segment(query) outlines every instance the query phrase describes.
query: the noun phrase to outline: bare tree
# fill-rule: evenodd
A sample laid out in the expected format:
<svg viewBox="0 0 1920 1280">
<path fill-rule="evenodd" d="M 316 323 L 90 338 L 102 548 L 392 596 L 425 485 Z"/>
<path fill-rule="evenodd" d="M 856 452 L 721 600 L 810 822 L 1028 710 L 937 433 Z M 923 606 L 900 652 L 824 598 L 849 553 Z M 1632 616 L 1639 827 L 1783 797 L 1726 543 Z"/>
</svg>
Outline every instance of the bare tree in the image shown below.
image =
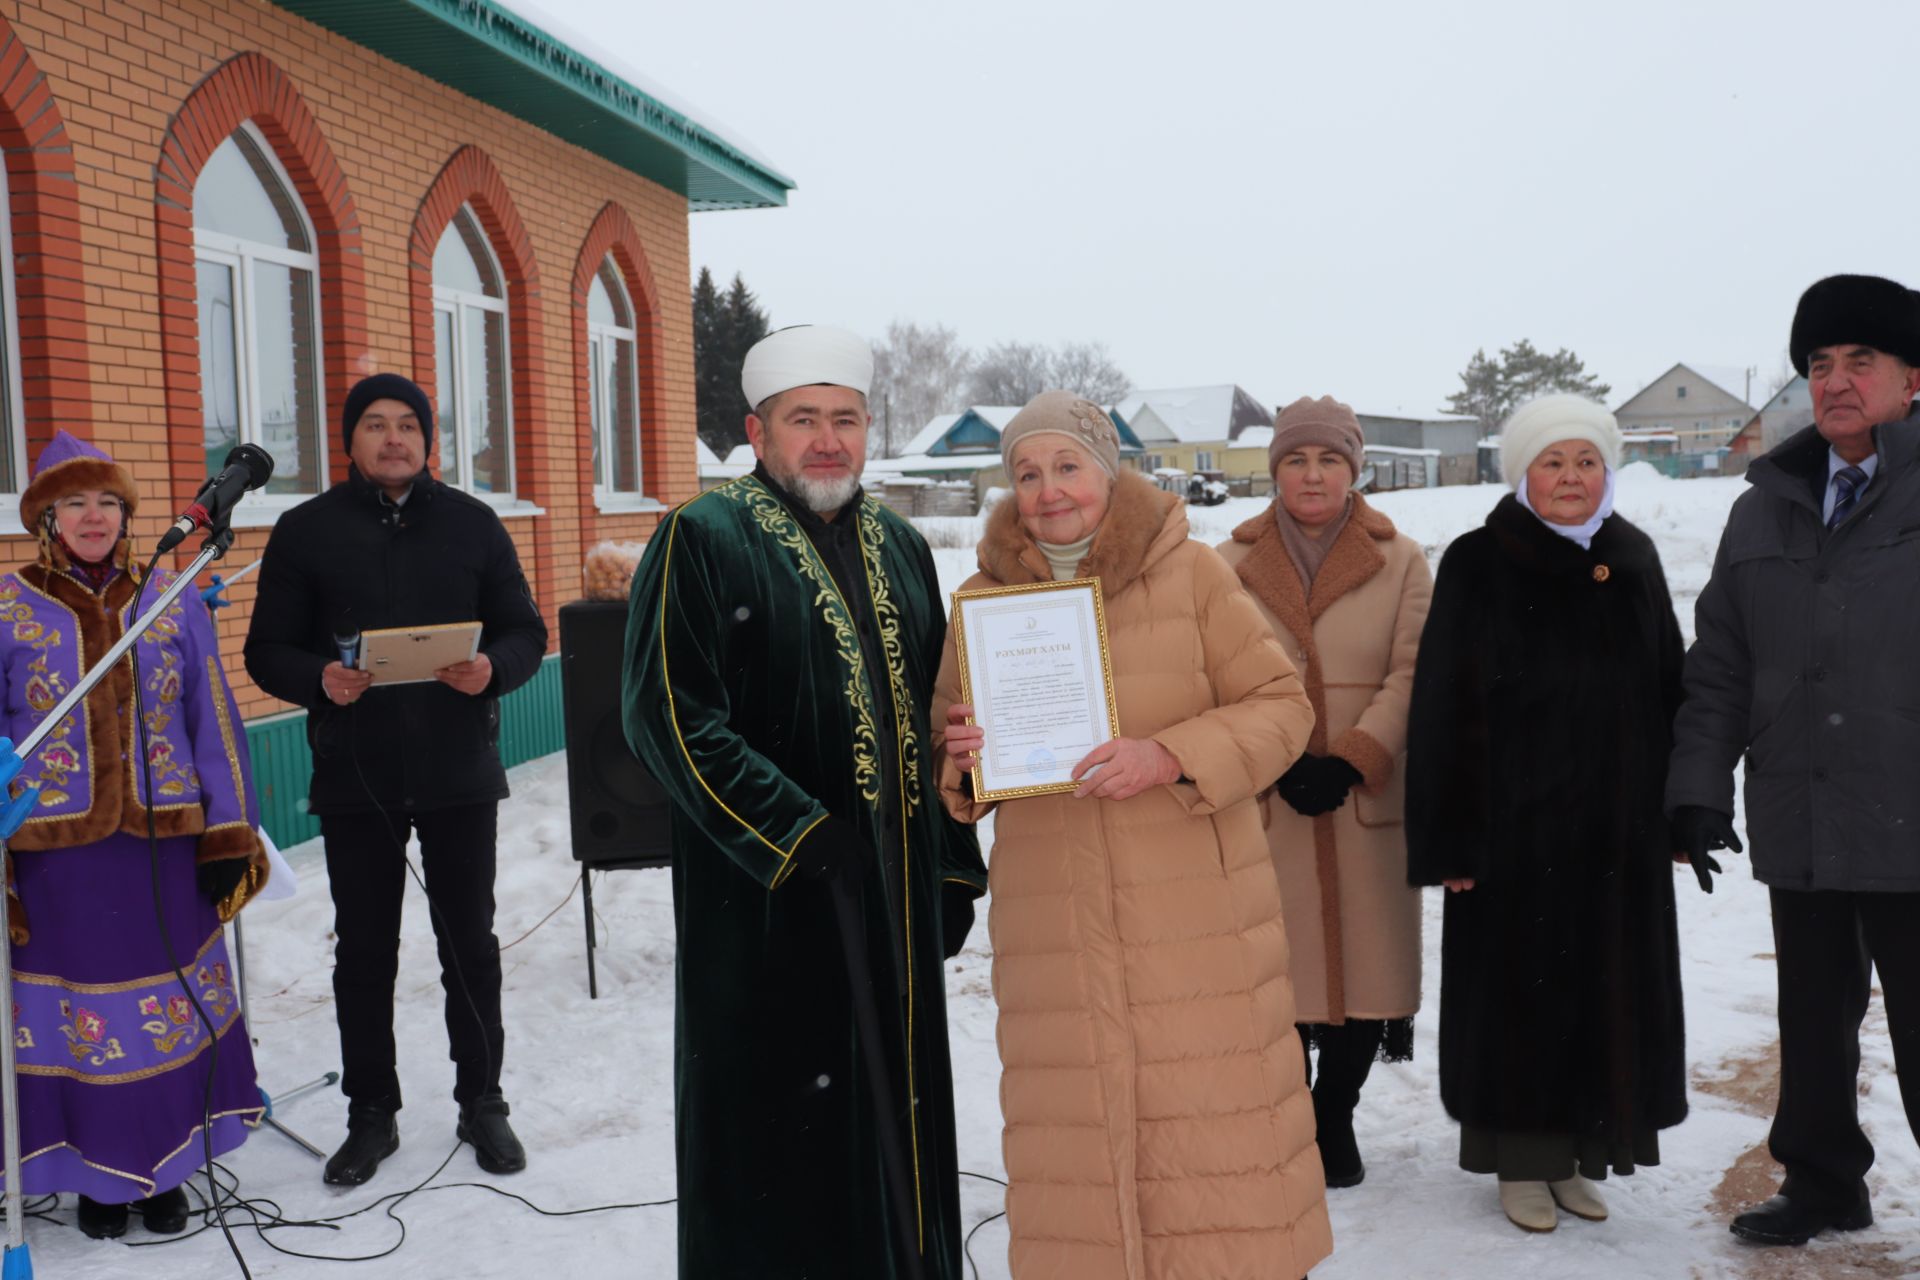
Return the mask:
<svg viewBox="0 0 1920 1280">
<path fill-rule="evenodd" d="M 1053 355 L 1050 388 L 1069 391 L 1103 406 L 1110 406 L 1124 398 L 1131 389 L 1130 378 L 1113 362 L 1104 342 L 1066 343 Z"/>
<path fill-rule="evenodd" d="M 896 320 L 889 325 L 885 340 L 873 342 L 874 376 L 868 404 L 875 417 L 874 443 L 878 446 L 876 456 L 893 457 L 934 415 L 958 409 L 973 361 L 952 330 L 940 325 L 925 326 Z"/>
<path fill-rule="evenodd" d="M 973 405 L 1022 405 L 1041 391 L 1049 389 L 1053 363 L 1053 353 L 1042 344 L 1002 341 L 976 358 L 968 386 L 967 402 Z"/>
</svg>

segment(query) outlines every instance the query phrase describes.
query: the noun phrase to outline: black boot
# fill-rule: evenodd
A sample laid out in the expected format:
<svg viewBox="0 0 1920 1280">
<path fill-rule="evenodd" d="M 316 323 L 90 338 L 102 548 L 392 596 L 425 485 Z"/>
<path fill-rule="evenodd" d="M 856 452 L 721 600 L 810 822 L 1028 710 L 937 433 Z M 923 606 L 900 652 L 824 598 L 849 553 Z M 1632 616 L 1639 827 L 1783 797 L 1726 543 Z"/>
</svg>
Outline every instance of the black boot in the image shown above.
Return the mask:
<svg viewBox="0 0 1920 1280">
<path fill-rule="evenodd" d="M 486 1094 L 461 1106 L 456 1136 L 474 1147 L 477 1162 L 484 1171 L 495 1174 L 514 1173 L 526 1169 L 525 1149 L 515 1135 L 507 1119 L 510 1109 L 503 1096 L 498 1092 Z"/>
<path fill-rule="evenodd" d="M 1383 1037 L 1385 1023 L 1373 1020 L 1350 1020 L 1340 1025 L 1318 1025 L 1312 1030 L 1319 1047 L 1319 1071 L 1312 1088 L 1318 1143 L 1328 1189 L 1354 1187 L 1364 1180 L 1365 1172 L 1353 1128 L 1353 1114 Z"/>
<path fill-rule="evenodd" d="M 347 1138 L 326 1164 L 323 1176 L 325 1182 L 332 1185 L 353 1186 L 363 1184 L 372 1178 L 383 1160 L 395 1152 L 399 1145 L 396 1112 L 389 1106 L 370 1104 L 353 1104 L 349 1110 Z"/>
<path fill-rule="evenodd" d="M 133 1207 L 139 1209 L 144 1227 L 149 1233 L 165 1235 L 179 1234 L 185 1230 L 189 1215 L 187 1195 L 182 1187 L 175 1188 L 135 1202 Z"/>
<path fill-rule="evenodd" d="M 77 1224 L 85 1235 L 93 1239 L 116 1239 L 124 1236 L 128 1228 L 129 1208 L 128 1204 L 101 1204 L 82 1194 L 78 1199 Z"/>
</svg>

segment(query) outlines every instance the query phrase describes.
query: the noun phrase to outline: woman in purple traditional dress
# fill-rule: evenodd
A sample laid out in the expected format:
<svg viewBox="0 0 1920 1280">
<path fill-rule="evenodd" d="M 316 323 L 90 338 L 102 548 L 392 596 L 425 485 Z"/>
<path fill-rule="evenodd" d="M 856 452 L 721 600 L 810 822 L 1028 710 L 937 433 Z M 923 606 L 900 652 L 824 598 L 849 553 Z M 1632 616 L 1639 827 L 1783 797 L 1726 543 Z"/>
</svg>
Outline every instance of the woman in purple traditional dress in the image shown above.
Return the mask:
<svg viewBox="0 0 1920 1280">
<path fill-rule="evenodd" d="M 79 1226 L 95 1239 L 122 1236 L 135 1206 L 149 1232 L 179 1233 L 189 1217 L 182 1183 L 206 1161 L 205 1117 L 211 1115 L 213 1154 L 236 1148 L 261 1119 L 262 1107 L 222 925 L 265 884 L 267 865 L 254 825 L 258 817 L 243 726 L 221 666 L 210 613 L 191 590 L 175 600 L 134 648 L 24 763 L 13 789 L 38 784 L 39 804 L 8 844 L 8 921 L 12 942 L 23 1193 L 77 1192 Z M 138 500 L 130 474 L 102 451 L 61 431 L 41 454 L 19 507 L 24 526 L 40 540 L 38 559 L 0 577 L 0 731 L 18 742 L 36 726 L 132 621 L 140 568 L 131 559 L 125 528 Z M 158 891 L 150 869 L 148 795 L 158 846 Z M 142 608 L 152 603 L 171 576 L 161 569 L 143 593 Z M 135 678 L 147 732 L 135 733 Z M 177 959 L 192 997 L 174 975 Z"/>
</svg>

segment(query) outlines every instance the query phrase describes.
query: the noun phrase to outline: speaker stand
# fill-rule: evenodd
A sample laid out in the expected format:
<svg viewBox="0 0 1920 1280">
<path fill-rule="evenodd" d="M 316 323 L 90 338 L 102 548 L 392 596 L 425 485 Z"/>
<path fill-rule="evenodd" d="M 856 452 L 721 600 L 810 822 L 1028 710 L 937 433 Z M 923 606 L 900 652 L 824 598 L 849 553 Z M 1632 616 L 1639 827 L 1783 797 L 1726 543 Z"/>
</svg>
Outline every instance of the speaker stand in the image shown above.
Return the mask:
<svg viewBox="0 0 1920 1280">
<path fill-rule="evenodd" d="M 582 880 L 586 941 L 586 954 L 590 999 L 597 999 L 597 978 L 595 962 L 596 941 L 593 914 L 592 889 L 592 870 L 590 866 L 582 866 Z"/>
</svg>

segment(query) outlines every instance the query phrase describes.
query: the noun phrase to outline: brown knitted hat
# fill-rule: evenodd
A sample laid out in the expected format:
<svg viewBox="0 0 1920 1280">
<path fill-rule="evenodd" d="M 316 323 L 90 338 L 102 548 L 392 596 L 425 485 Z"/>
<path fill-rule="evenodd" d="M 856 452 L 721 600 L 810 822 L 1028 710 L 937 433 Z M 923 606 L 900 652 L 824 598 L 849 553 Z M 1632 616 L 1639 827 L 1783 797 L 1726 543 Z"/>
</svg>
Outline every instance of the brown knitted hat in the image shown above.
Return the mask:
<svg viewBox="0 0 1920 1280">
<path fill-rule="evenodd" d="M 1346 404 L 1325 396 L 1318 399 L 1302 397 L 1281 409 L 1276 416 L 1272 441 L 1269 448 L 1269 470 L 1273 472 L 1286 454 L 1307 445 L 1316 445 L 1336 451 L 1346 457 L 1355 476 L 1359 474 L 1364 461 L 1364 434 L 1354 411 Z"/>
<path fill-rule="evenodd" d="M 1110 477 L 1117 476 L 1119 460 L 1119 435 L 1111 419 L 1099 405 L 1066 391 L 1046 391 L 1037 395 L 1013 417 L 1001 433 L 1000 446 L 1003 464 L 1010 473 L 1014 447 L 1021 439 L 1032 435 L 1048 433 L 1064 436 L 1084 448 Z"/>
</svg>

